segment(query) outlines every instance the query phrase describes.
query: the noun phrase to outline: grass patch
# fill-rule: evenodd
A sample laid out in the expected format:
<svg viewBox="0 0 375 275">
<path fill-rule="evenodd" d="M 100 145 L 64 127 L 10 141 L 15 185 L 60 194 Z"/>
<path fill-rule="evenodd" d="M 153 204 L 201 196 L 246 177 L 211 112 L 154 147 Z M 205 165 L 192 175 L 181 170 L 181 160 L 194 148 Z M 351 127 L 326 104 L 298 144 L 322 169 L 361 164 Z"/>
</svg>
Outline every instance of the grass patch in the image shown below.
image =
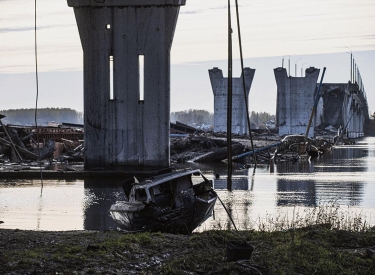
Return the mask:
<svg viewBox="0 0 375 275">
<path fill-rule="evenodd" d="M 53 274 L 57 272 L 65 274 L 130 274 L 171 274 L 264 274 L 374 274 L 375 266 L 375 257 L 371 251 L 375 251 L 375 228 L 371 228 L 361 216 L 346 217 L 340 208 L 334 206 L 323 206 L 301 213 L 294 211 L 291 216 L 271 217 L 257 223 L 258 228 L 238 231 L 226 230 L 212 230 L 201 233 L 195 233 L 190 236 L 145 232 L 141 233 L 127 233 L 111 231 L 99 232 L 49 232 L 8 230 L 0 229 L 0 274 L 14 273 L 19 274 L 39 273 L 44 274 Z M 250 260 L 229 263 L 226 258 L 227 241 L 245 241 L 255 248 Z"/>
</svg>

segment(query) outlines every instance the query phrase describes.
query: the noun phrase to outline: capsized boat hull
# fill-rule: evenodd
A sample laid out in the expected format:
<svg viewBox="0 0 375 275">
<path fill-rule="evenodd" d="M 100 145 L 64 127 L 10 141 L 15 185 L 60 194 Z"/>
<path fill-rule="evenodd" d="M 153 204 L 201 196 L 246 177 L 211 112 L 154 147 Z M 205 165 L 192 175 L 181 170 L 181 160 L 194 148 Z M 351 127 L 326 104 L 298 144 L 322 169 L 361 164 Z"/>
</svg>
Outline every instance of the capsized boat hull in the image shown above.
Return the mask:
<svg viewBox="0 0 375 275">
<path fill-rule="evenodd" d="M 160 188 L 156 185 L 149 184 L 149 191 L 146 184 L 140 186 L 147 189 L 147 194 L 150 195 L 150 199 L 146 201 L 138 201 L 135 199 L 136 195 L 128 201 L 120 201 L 111 206 L 110 213 L 117 225 L 118 229 L 129 231 L 147 231 L 186 234 L 190 234 L 213 214 L 214 207 L 217 199 L 217 195 L 210 185 L 210 181 L 204 178 L 204 181 L 199 184 L 187 186 L 185 177 L 190 176 L 185 173 L 183 177 L 170 179 L 172 178 L 166 174 L 168 181 L 163 182 L 159 178 Z M 167 184 L 173 190 L 178 190 L 169 194 L 162 191 L 162 187 L 166 188 Z M 154 198 L 163 193 L 163 197 L 168 203 L 162 200 Z M 187 189 L 180 190 L 179 179 Z M 160 190 L 160 194 L 154 194 L 154 190 Z M 135 189 L 131 192 L 135 193 L 137 189 Z"/>
<path fill-rule="evenodd" d="M 121 208 L 126 209 L 127 202 L 118 202 L 117 205 L 118 209 L 114 210 L 112 207 L 110 212 L 112 217 L 116 222 L 119 229 L 129 231 L 143 231 L 162 232 L 180 234 L 189 234 L 210 217 L 212 216 L 217 197 L 216 192 L 214 197 L 208 201 L 197 198 L 183 197 L 184 206 L 176 209 L 170 210 L 162 207 L 152 206 L 147 206 L 141 210 L 135 211 L 120 210 Z"/>
</svg>

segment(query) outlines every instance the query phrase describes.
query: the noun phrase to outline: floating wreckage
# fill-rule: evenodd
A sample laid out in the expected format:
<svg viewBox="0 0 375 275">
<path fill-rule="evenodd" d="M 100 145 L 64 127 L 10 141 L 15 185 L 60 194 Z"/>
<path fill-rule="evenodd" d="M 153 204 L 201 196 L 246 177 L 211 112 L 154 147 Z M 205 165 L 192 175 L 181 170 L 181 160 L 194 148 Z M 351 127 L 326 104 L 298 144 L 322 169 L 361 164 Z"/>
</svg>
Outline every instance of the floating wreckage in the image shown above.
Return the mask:
<svg viewBox="0 0 375 275">
<path fill-rule="evenodd" d="M 125 181 L 123 187 L 125 194 L 128 199 L 127 201 L 119 201 L 112 205 L 109 211 L 117 226 L 119 230 L 134 231 L 142 230 L 149 231 L 156 231 L 172 233 L 189 234 L 211 216 L 218 196 L 212 187 L 212 182 L 204 177 L 199 169 L 174 171 L 173 169 L 167 169 L 166 171 L 162 171 L 153 177 L 139 181 L 135 178 Z"/>
</svg>

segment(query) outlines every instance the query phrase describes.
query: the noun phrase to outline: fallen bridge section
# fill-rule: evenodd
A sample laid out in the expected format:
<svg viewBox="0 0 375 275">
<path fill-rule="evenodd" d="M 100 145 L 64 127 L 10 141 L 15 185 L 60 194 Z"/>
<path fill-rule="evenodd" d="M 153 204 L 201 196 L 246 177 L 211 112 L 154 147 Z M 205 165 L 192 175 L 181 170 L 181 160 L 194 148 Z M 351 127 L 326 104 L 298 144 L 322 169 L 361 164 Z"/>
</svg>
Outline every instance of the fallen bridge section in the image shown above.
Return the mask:
<svg viewBox="0 0 375 275">
<path fill-rule="evenodd" d="M 316 123 L 316 127 L 320 129 L 332 126 L 338 130 L 338 134 L 343 134 L 349 138 L 356 138 L 364 136 L 365 129 L 365 125 L 369 120 L 368 103 L 364 92 L 357 83 L 347 82 L 349 83 L 326 83 L 322 85 L 321 92 L 321 106 L 318 110 L 316 116 L 320 118 L 319 123 Z"/>
</svg>

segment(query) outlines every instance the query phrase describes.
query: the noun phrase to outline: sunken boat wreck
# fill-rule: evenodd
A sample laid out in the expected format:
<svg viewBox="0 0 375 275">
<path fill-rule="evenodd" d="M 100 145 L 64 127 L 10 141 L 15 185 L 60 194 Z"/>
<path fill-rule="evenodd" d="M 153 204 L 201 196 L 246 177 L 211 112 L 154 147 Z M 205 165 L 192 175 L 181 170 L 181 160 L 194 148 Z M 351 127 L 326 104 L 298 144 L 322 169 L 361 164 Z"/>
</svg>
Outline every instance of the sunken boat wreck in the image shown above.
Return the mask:
<svg viewBox="0 0 375 275">
<path fill-rule="evenodd" d="M 118 230 L 135 231 L 143 230 L 146 231 L 157 231 L 169 233 L 189 234 L 211 216 L 218 196 L 212 187 L 212 181 L 205 178 L 199 169 L 192 170 L 188 169 L 177 171 L 173 169 L 168 169 L 159 172 L 153 177 L 139 181 L 135 177 L 124 182 L 123 188 L 128 201 L 119 201 L 112 205 L 110 209 L 110 214 L 117 224 Z"/>
</svg>

